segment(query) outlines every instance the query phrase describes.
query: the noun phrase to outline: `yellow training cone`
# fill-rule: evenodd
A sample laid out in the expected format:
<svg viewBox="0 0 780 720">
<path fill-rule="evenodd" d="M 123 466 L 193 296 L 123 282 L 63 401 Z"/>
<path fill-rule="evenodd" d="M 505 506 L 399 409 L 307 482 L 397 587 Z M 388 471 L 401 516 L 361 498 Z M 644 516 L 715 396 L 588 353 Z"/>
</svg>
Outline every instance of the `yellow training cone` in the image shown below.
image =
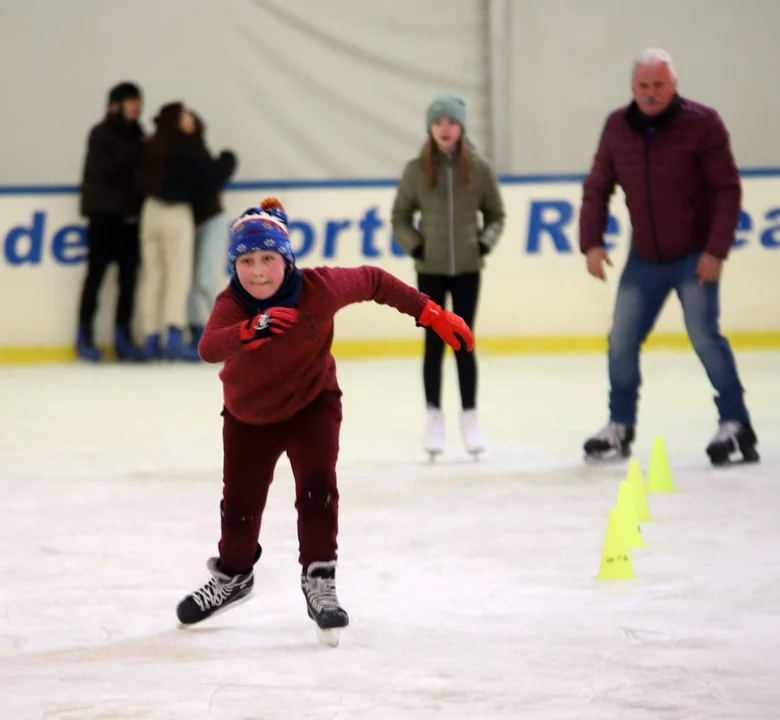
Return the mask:
<svg viewBox="0 0 780 720">
<path fill-rule="evenodd" d="M 663 440 L 660 436 L 656 436 L 653 443 L 650 461 L 648 469 L 645 489 L 648 494 L 653 493 L 671 493 L 676 491 L 673 483 L 667 454 Z"/>
<path fill-rule="evenodd" d="M 624 530 L 625 539 L 628 547 L 643 547 L 644 544 L 638 520 L 633 497 L 633 490 L 627 481 L 622 481 L 620 485 L 617 504 L 617 508 Z"/>
<path fill-rule="evenodd" d="M 647 497 L 645 492 L 641 468 L 637 460 L 631 460 L 629 464 L 626 480 L 632 489 L 633 497 L 638 523 L 653 521 L 651 514 Z"/>
<path fill-rule="evenodd" d="M 614 508 L 610 512 L 603 545 L 601 561 L 598 579 L 608 580 L 621 579 L 634 579 L 635 575 L 628 548 L 624 535 L 623 526 L 618 510 Z"/>
</svg>

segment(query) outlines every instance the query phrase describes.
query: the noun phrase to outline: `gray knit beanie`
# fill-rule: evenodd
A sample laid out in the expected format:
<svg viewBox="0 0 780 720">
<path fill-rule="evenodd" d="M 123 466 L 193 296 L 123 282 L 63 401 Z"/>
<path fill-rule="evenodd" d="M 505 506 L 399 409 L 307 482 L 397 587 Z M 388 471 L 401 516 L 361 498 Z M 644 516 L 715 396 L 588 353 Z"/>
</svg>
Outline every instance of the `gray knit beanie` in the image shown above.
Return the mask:
<svg viewBox="0 0 780 720">
<path fill-rule="evenodd" d="M 426 130 L 429 131 L 432 124 L 435 120 L 446 117 L 459 123 L 463 129 L 464 136 L 466 133 L 466 108 L 464 100 L 456 95 L 449 93 L 442 93 L 437 96 L 427 109 L 426 118 Z"/>
</svg>

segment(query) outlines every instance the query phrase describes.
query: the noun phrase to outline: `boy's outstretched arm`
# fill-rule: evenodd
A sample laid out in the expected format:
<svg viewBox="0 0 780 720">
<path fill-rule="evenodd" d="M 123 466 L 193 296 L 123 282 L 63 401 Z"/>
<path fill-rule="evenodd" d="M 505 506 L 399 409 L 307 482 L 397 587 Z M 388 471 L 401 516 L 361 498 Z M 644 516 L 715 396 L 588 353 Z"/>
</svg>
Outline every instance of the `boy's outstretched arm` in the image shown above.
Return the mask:
<svg viewBox="0 0 780 720">
<path fill-rule="evenodd" d="M 329 289 L 330 300 L 333 304 L 333 313 L 348 305 L 367 301 L 371 301 L 393 307 L 400 312 L 415 318 L 419 326 L 430 327 L 448 344 L 456 350 L 465 349 L 472 350 L 474 342 L 473 334 L 462 319 L 431 301 L 429 297 L 386 271 L 374 266 L 365 265 L 353 268 L 322 268 L 323 277 Z"/>
</svg>

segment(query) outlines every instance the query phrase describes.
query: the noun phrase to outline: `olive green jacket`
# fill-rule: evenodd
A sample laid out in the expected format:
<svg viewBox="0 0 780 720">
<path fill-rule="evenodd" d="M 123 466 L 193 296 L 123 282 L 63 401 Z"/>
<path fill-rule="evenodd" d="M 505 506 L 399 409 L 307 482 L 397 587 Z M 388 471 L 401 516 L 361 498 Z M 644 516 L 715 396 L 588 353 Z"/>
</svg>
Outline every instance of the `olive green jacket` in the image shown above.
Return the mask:
<svg viewBox="0 0 780 720">
<path fill-rule="evenodd" d="M 452 276 L 480 271 L 484 265 L 483 255 L 494 248 L 504 228 L 505 212 L 497 178 L 489 163 L 470 148 L 472 161 L 470 186 L 466 189 L 460 184 L 455 159 L 448 155 L 441 158 L 437 183 L 431 190 L 427 188 L 422 170 L 420 156 L 407 163 L 397 189 L 392 211 L 392 225 L 396 242 L 408 254 L 416 259 L 415 266 L 418 273 Z M 414 221 L 418 211 L 420 215 L 418 226 Z M 482 223 L 477 221 L 481 211 Z"/>
</svg>

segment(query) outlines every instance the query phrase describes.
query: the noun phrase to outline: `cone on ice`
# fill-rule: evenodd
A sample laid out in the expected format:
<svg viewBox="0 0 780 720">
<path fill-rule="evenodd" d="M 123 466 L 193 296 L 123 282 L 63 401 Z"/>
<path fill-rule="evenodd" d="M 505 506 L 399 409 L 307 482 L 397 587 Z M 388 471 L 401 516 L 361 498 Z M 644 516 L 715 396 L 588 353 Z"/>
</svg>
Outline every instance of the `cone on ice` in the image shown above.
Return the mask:
<svg viewBox="0 0 780 720">
<path fill-rule="evenodd" d="M 601 563 L 597 579 L 608 580 L 635 579 L 635 575 L 628 546 L 625 539 L 623 525 L 618 509 L 614 508 L 610 511 L 602 551 Z"/>
<path fill-rule="evenodd" d="M 633 458 L 629 464 L 626 480 L 631 488 L 638 522 L 649 522 L 653 520 L 644 486 L 642 471 L 638 461 Z"/>
<path fill-rule="evenodd" d="M 672 493 L 676 490 L 672 480 L 670 467 L 664 441 L 660 436 L 656 436 L 653 443 L 650 461 L 648 468 L 645 490 L 648 494 L 655 493 Z"/>
<path fill-rule="evenodd" d="M 644 543 L 639 524 L 633 498 L 633 491 L 628 482 L 624 480 L 620 484 L 616 508 L 619 514 L 624 530 L 624 535 L 627 546 L 631 548 L 640 547 L 644 547 Z"/>
</svg>

